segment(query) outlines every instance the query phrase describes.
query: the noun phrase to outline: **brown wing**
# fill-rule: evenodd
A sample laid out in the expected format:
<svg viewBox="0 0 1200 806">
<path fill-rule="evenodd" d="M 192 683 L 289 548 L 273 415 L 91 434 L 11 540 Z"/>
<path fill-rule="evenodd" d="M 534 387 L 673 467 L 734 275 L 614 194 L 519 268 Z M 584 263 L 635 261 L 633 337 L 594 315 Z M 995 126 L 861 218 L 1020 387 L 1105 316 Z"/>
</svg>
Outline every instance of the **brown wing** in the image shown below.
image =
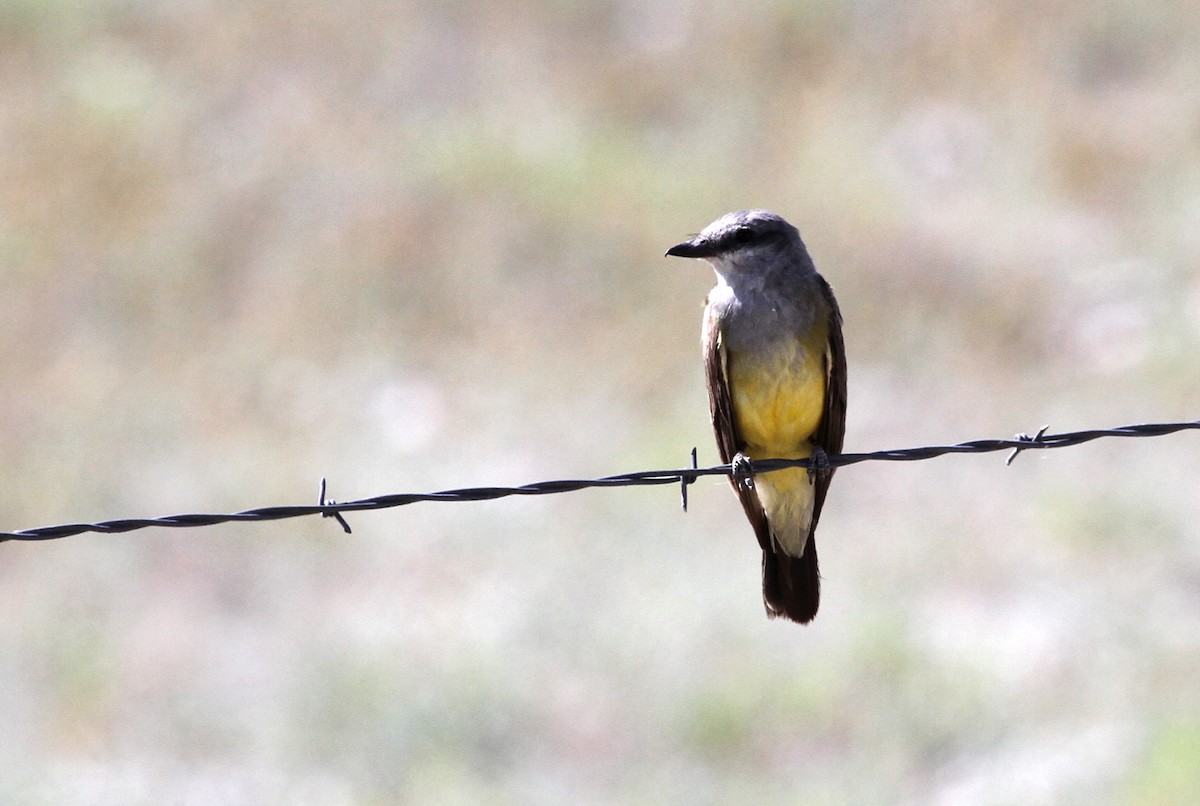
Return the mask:
<svg viewBox="0 0 1200 806">
<path fill-rule="evenodd" d="M 710 412 L 721 463 L 729 463 L 744 446 L 736 427 L 727 376 L 727 358 L 721 335 L 720 326 L 710 305 L 705 311 L 703 334 L 704 358 Z M 741 503 L 763 551 L 770 551 L 771 541 L 766 515 L 755 491 L 739 486 L 730 477 L 730 482 Z"/>
<path fill-rule="evenodd" d="M 842 451 L 847 400 L 847 372 L 840 310 L 831 288 L 825 279 L 818 275 L 821 292 L 829 308 L 828 343 L 826 359 L 827 383 L 824 414 L 812 441 L 830 455 L 836 455 Z M 833 473 L 832 467 L 827 473 L 818 473 L 815 483 L 815 494 L 811 529 L 815 530 Z"/>
</svg>

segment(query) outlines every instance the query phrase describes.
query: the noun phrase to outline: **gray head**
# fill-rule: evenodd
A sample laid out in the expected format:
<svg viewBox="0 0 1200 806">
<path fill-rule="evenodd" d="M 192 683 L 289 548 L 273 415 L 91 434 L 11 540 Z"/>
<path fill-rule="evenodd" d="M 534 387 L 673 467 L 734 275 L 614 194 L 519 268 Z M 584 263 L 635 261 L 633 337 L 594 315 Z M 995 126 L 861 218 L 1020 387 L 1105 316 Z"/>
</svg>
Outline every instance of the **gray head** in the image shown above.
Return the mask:
<svg viewBox="0 0 1200 806">
<path fill-rule="evenodd" d="M 748 210 L 728 213 L 715 221 L 693 238 L 676 245 L 666 251 L 666 255 L 706 259 L 722 276 L 734 273 L 762 273 L 783 265 L 811 268 L 811 262 L 797 229 L 776 213 L 765 210 Z"/>
</svg>

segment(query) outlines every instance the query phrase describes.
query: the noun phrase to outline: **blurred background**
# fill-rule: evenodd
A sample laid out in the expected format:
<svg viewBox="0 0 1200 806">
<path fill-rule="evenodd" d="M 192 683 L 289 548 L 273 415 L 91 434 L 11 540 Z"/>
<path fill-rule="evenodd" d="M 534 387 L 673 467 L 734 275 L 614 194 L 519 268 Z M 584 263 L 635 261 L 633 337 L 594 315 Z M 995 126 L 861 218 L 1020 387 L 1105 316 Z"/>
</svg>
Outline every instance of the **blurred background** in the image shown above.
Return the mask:
<svg viewBox="0 0 1200 806">
<path fill-rule="evenodd" d="M 0 15 L 0 528 L 313 502 L 323 475 L 334 499 L 678 467 L 698 445 L 701 465 L 716 463 L 699 358 L 700 306 L 714 278 L 705 264 L 663 259 L 663 250 L 730 209 L 770 207 L 796 223 L 841 301 L 850 366 L 849 451 L 1200 417 L 1200 6 L 1186 2 L 746 2 L 270 2 L 8 0 Z M 809 628 L 764 618 L 756 542 L 723 479 L 700 479 L 683 515 L 676 487 L 620 489 L 474 504 L 431 504 L 350 516 L 353 536 L 320 519 L 0 545 L 0 801 L 23 804 L 746 803 L 1193 803 L 1200 800 L 1200 441 L 1190 434 L 1024 454 L 1008 469 L 1000 453 L 839 471 L 822 519 L 823 609 Z"/>
</svg>

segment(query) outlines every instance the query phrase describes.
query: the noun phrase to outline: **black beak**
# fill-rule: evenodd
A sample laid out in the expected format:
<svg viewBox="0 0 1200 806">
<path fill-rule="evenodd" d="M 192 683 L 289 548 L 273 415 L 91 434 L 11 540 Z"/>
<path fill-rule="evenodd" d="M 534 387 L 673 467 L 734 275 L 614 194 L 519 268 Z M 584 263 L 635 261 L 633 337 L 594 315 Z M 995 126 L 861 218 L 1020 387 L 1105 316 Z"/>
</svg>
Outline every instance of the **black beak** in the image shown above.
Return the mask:
<svg viewBox="0 0 1200 806">
<path fill-rule="evenodd" d="M 701 258 L 710 257 L 716 254 L 711 244 L 698 238 L 692 240 L 683 242 L 673 246 L 666 251 L 665 256 L 673 256 L 691 258 Z"/>
</svg>

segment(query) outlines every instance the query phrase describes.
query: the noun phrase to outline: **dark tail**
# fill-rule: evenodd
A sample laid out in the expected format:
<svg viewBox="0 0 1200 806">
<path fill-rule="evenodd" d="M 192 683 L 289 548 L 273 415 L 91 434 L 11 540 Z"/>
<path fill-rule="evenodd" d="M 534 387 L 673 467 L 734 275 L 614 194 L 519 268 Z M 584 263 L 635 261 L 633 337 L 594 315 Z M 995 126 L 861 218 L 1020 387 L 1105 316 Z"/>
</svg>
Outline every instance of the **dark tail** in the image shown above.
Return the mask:
<svg viewBox="0 0 1200 806">
<path fill-rule="evenodd" d="M 768 616 L 772 618 L 783 617 L 804 624 L 813 620 L 819 608 L 820 582 L 815 536 L 810 535 L 803 557 L 797 558 L 770 550 L 763 552 L 763 584 L 764 602 Z"/>
</svg>

